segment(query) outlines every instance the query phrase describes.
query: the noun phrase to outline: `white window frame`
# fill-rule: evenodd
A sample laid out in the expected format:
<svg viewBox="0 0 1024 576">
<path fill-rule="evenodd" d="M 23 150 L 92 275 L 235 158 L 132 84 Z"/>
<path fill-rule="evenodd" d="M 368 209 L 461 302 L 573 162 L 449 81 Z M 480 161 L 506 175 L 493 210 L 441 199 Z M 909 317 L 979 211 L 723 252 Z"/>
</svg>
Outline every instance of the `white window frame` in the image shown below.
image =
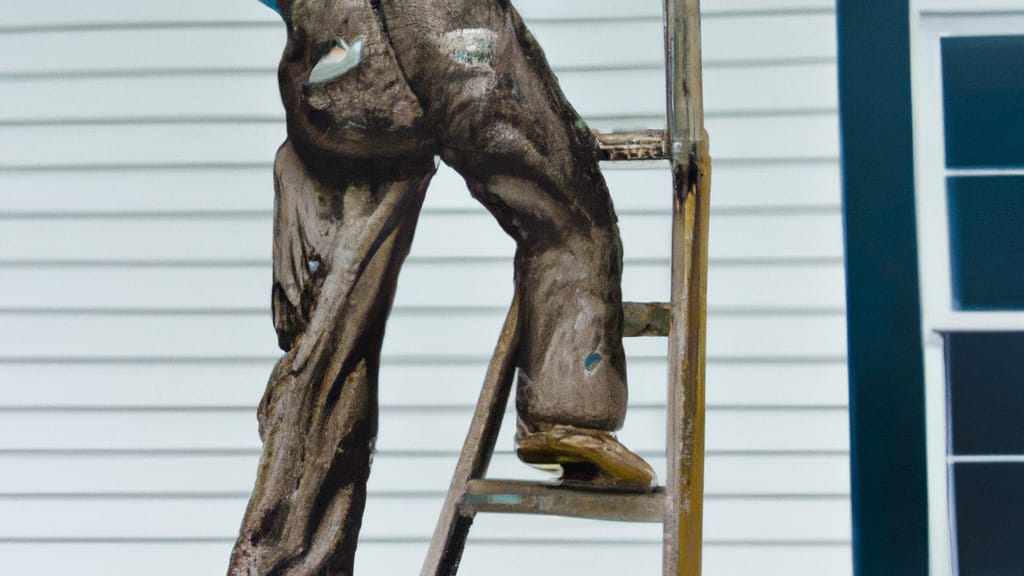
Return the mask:
<svg viewBox="0 0 1024 576">
<path fill-rule="evenodd" d="M 1004 330 L 1024 330 L 1024 312 L 962 311 L 953 309 L 946 180 L 949 175 L 1024 175 L 1024 170 L 967 170 L 946 168 L 940 39 L 955 36 L 1024 35 L 1024 7 L 1019 0 L 1004 1 L 920 0 L 912 3 L 911 24 L 917 230 L 926 395 L 926 432 L 929 510 L 930 571 L 933 576 L 957 576 L 950 510 L 951 497 L 948 470 L 954 461 L 1007 461 L 1005 457 L 948 457 L 948 412 L 943 342 L 939 332 L 953 330 L 989 331 Z"/>
</svg>

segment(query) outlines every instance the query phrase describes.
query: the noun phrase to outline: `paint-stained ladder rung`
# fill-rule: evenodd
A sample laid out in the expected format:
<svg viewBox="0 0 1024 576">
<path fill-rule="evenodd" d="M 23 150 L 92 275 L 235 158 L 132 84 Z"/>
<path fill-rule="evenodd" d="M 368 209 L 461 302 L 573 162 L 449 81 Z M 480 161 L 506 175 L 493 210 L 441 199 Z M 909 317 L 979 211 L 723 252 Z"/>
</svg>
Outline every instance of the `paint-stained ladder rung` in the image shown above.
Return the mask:
<svg viewBox="0 0 1024 576">
<path fill-rule="evenodd" d="M 665 493 L 660 487 L 649 493 L 629 493 L 571 488 L 535 482 L 492 480 L 472 480 L 460 505 L 460 513 L 464 516 L 471 516 L 480 512 L 548 515 L 625 522 L 662 522 L 665 514 Z"/>
<path fill-rule="evenodd" d="M 640 131 L 602 133 L 597 131 L 592 131 L 598 142 L 600 159 L 606 161 L 637 161 L 666 159 L 665 136 L 665 130 L 644 130 Z"/>
</svg>

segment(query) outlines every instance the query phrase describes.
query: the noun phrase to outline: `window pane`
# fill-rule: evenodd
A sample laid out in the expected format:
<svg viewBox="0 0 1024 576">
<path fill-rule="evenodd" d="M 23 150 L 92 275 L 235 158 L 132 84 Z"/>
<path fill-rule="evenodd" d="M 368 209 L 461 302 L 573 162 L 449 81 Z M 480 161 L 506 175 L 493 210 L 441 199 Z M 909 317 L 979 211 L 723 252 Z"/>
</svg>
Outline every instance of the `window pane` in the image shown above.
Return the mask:
<svg viewBox="0 0 1024 576">
<path fill-rule="evenodd" d="M 969 310 L 1024 310 L 1024 176 L 1008 177 L 964 177 L 948 179 L 948 194 L 952 287 L 955 308 Z"/>
<path fill-rule="evenodd" d="M 1024 463 L 956 463 L 954 467 L 953 477 L 955 500 L 954 504 L 957 554 L 960 576 L 1016 576 L 1024 574 Z"/>
<path fill-rule="evenodd" d="M 942 51 L 947 165 L 951 167 L 991 167 L 1024 166 L 1024 36 L 948 37 L 942 40 Z"/>
<path fill-rule="evenodd" d="M 950 401 L 952 452 L 956 455 L 1024 455 L 1024 332 L 954 332 L 945 335 L 947 371 Z"/>
</svg>

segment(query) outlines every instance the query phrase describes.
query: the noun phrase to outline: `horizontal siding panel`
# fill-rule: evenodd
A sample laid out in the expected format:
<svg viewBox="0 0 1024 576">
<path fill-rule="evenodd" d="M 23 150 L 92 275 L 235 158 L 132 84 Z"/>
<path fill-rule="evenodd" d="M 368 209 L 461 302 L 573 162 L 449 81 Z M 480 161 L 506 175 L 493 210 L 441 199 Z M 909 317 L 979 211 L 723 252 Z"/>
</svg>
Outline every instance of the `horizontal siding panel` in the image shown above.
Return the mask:
<svg viewBox="0 0 1024 576">
<path fill-rule="evenodd" d="M 251 450 L 259 448 L 255 414 L 248 410 L 211 410 L 198 411 L 81 410 L 67 411 L 0 411 L 0 450 Z M 752 408 L 734 409 L 721 408 L 709 410 L 707 444 L 709 451 L 844 451 L 848 449 L 847 415 L 845 409 Z M 472 413 L 469 407 L 406 410 L 382 410 L 378 448 L 383 452 L 456 452 L 460 450 Z M 634 408 L 619 436 L 627 446 L 645 453 L 664 453 L 664 408 Z M 513 426 L 504 426 L 497 446 L 506 450 L 512 446 Z"/>
<path fill-rule="evenodd" d="M 58 75 L 62 73 L 144 72 L 156 70 L 270 70 L 276 67 L 285 39 L 285 27 L 273 21 L 265 25 L 238 27 L 187 26 L 168 28 L 113 28 L 97 30 L 38 30 L 0 34 L 0 52 L 27 54 L 28 58 L 6 59 L 0 63 L 0 75 Z M 709 67 L 717 62 L 746 62 L 835 58 L 835 18 L 832 13 L 815 13 L 741 16 L 706 20 L 702 26 L 702 54 Z M 624 20 L 536 22 L 530 26 L 554 68 L 630 68 L 639 66 L 661 68 L 663 60 L 663 25 L 660 17 Z M 757 43 L 746 40 L 757 37 Z"/>
<path fill-rule="evenodd" d="M 614 576 L 623 574 L 654 575 L 661 572 L 661 546 L 652 544 L 646 549 L 637 544 L 617 544 L 610 548 L 568 547 L 558 544 L 551 545 L 515 546 L 492 548 L 485 543 L 471 542 L 466 551 L 458 573 L 463 576 L 531 575 L 584 574 L 591 576 Z M 707 576 L 750 576 L 752 567 L 756 565 L 758 576 L 846 576 L 850 574 L 851 552 L 848 544 L 830 544 L 822 546 L 729 544 L 723 545 L 705 541 L 702 551 L 702 575 Z M 415 574 L 425 550 L 407 561 L 409 567 L 402 572 L 396 570 L 393 574 Z M 362 561 L 357 557 L 357 571 L 361 561 L 370 566 L 372 558 Z M 609 532 L 615 532 L 615 526 L 608 526 Z M 364 554 L 373 555 L 374 547 Z"/>
<path fill-rule="evenodd" d="M 746 62 L 813 59 L 830 60 L 836 57 L 836 34 L 835 15 L 831 13 L 811 12 L 804 14 L 787 12 L 779 14 L 764 14 L 703 20 L 701 28 L 702 54 L 703 60 L 713 66 L 717 62 Z"/>
<path fill-rule="evenodd" d="M 707 113 L 769 112 L 795 110 L 830 110 L 835 108 L 838 100 L 837 78 L 837 66 L 833 63 L 745 66 L 719 68 L 709 67 L 702 77 Z M 584 102 L 585 94 L 570 93 L 571 101 Z M 654 85 L 641 85 L 643 89 L 651 91 L 653 100 Z M 570 84 L 570 78 L 563 76 L 562 83 L 568 88 Z M 594 85 L 602 86 L 605 81 L 595 78 Z M 625 97 L 617 101 L 621 105 L 630 101 Z M 800 86 L 801 90 L 793 90 L 793 86 Z"/>
<path fill-rule="evenodd" d="M 763 307 L 769 309 L 813 310 L 822 308 L 843 309 L 845 304 L 844 273 L 841 262 L 809 265 L 728 265 L 709 266 L 708 302 L 711 307 L 734 307 L 738 309 Z"/>
<path fill-rule="evenodd" d="M 0 100 L 6 103 L 0 113 L 0 123 L 164 120 L 183 121 L 198 119 L 283 120 L 284 114 L 278 95 L 276 75 L 271 72 L 163 76 L 59 78 L 55 77 L 0 81 Z M 704 79 L 707 115 L 748 112 L 773 113 L 797 110 L 834 110 L 837 98 L 835 84 L 836 64 L 803 64 L 790 66 L 755 66 L 709 69 Z M 665 112 L 665 77 L 661 69 L 625 69 L 608 71 L 566 71 L 559 74 L 561 86 L 569 99 L 584 117 L 647 116 L 663 116 Z M 75 94 L 73 102 L 68 103 L 68 92 Z M 794 93 L 792 86 L 802 86 L 802 90 Z"/>
<path fill-rule="evenodd" d="M 10 472 L 0 476 L 0 498 L 52 496 L 80 496 L 84 498 L 106 495 L 222 495 L 247 496 L 254 483 L 258 459 L 256 454 L 234 455 L 100 455 L 56 456 L 43 454 L 27 455 L 0 455 L 0 467 Z M 712 454 L 707 457 L 706 494 L 711 498 L 745 495 L 844 495 L 849 493 L 849 468 L 847 455 L 760 455 L 740 456 Z M 371 498 L 426 492 L 442 495 L 447 488 L 456 465 L 457 456 L 402 456 L 384 453 L 375 457 L 369 488 Z M 487 477 L 544 481 L 552 479 L 550 475 L 523 464 L 510 452 L 495 454 Z M 666 466 L 664 457 L 651 457 L 650 462 L 664 476 Z"/>
<path fill-rule="evenodd" d="M 266 312 L 269 319 L 271 271 L 267 265 L 162 267 L 108 266 L 101 267 L 63 266 L 22 266 L 0 269 L 0 278 L 9 289 L 0 293 L 0 310 L 163 311 L 207 311 Z M 814 264 L 723 264 L 710 266 L 708 304 L 712 311 L 784 310 L 801 311 L 827 309 L 838 310 L 844 306 L 843 270 L 841 262 Z M 399 308 L 506 307 L 511 299 L 513 284 L 511 261 L 500 260 L 468 263 L 455 261 L 439 266 L 414 260 L 403 267 L 395 306 Z M 670 271 L 668 263 L 629 262 L 624 269 L 623 296 L 632 301 L 657 301 L 669 299 Z"/>
<path fill-rule="evenodd" d="M 133 0 L 108 0 L 92 5 L 73 0 L 56 0 L 45 5 L 29 4 L 5 17 L 0 29 L 16 29 L 20 27 L 161 24 L 172 24 L 177 22 L 228 23 L 249 22 L 264 23 L 279 22 L 278 17 L 272 12 L 250 0 L 223 0 L 213 3 L 202 0 L 179 0 L 173 4 L 148 6 Z M 660 18 L 662 9 L 660 0 L 631 0 L 628 4 L 617 0 L 564 0 L 554 3 L 543 0 L 516 0 L 514 4 L 527 20 L 534 21 L 552 19 L 617 19 L 625 17 Z M 826 0 L 772 0 L 768 2 L 752 2 L 748 0 L 705 0 L 702 4 L 702 13 L 706 19 L 712 19 L 721 14 L 729 15 L 738 13 L 804 10 L 813 11 L 827 11 L 832 9 L 833 2 Z"/>
<path fill-rule="evenodd" d="M 31 217 L 7 220 L 0 229 L 0 262 L 40 263 L 69 262 L 269 262 L 272 239 L 272 220 L 260 215 L 239 215 L 234 217 L 158 216 L 131 219 L 106 216 L 80 219 Z M 709 247 L 710 259 L 764 259 L 839 258 L 842 254 L 842 225 L 840 212 L 824 213 L 734 214 L 722 215 L 712 223 Z M 514 253 L 514 243 L 487 213 L 474 212 L 463 214 L 442 213 L 425 216 L 419 223 L 410 258 L 508 258 Z M 671 218 L 666 215 L 622 215 L 619 222 L 627 261 L 638 257 L 668 259 L 671 246 Z"/>
<path fill-rule="evenodd" d="M 794 164 L 784 161 L 743 165 L 724 163 L 713 165 L 711 201 L 713 208 L 749 209 L 762 207 L 782 210 L 800 207 L 840 207 L 841 200 L 838 162 L 827 160 L 823 162 Z M 608 178 L 610 182 L 619 177 L 616 173 Z M 613 197 L 619 202 L 623 194 L 618 194 Z"/>
<path fill-rule="evenodd" d="M 954 17 L 973 16 L 981 14 L 994 13 L 1001 15 L 1024 12 L 1018 0 L 922 0 L 915 5 L 915 10 L 920 11 L 922 15 L 935 17 L 950 16 Z"/>
<path fill-rule="evenodd" d="M 21 172 L 0 172 L 0 214 L 8 216 L 20 214 L 171 213 L 210 213 L 263 211 L 269 219 L 273 204 L 272 157 L 266 157 L 259 166 L 250 167 L 198 168 L 165 168 L 126 170 L 48 170 Z"/>
<path fill-rule="evenodd" d="M 235 408 L 255 411 L 274 359 L 250 362 L 202 364 L 170 361 L 165 363 L 118 363 L 0 364 L 0 405 L 0 409 L 31 408 Z M 748 363 L 734 364 L 712 361 L 707 367 L 707 401 L 710 406 L 772 406 L 841 407 L 847 404 L 847 377 L 844 362 L 800 363 Z M 486 358 L 475 362 L 452 362 L 439 365 L 383 363 L 380 379 L 380 403 L 388 407 L 473 406 L 477 400 L 486 366 Z M 631 404 L 647 406 L 665 404 L 668 363 L 663 359 L 631 358 L 627 364 Z"/>
<path fill-rule="evenodd" d="M 255 123 L 211 122 L 195 123 L 106 125 L 102 124 L 52 125 L 10 125 L 0 127 L 0 168 L 38 169 L 50 167 L 158 166 L 247 164 L 268 162 L 285 136 L 283 123 Z M 834 111 L 823 114 L 761 117 L 716 117 L 707 119 L 714 159 L 722 160 L 835 159 L 838 154 L 838 122 Z M 639 128 L 657 125 L 660 119 L 623 119 L 595 120 L 591 125 L 598 129 Z"/>
<path fill-rule="evenodd" d="M 144 573 L 148 576 L 170 576 L 218 574 L 226 569 L 231 543 L 226 541 L 204 543 L 131 543 L 83 544 L 69 543 L 0 543 L 0 554 L 15 574 L 73 574 L 77 576 L 103 576 Z M 459 572 L 460 576 L 519 576 L 523 574 L 548 575 L 571 573 L 595 576 L 618 576 L 622 574 L 658 574 L 660 569 L 661 547 L 652 543 L 618 544 L 602 553 L 592 553 L 593 548 L 561 542 L 553 543 L 497 544 L 475 540 L 467 547 Z M 703 550 L 703 575 L 708 576 L 749 576 L 751 566 L 757 566 L 758 576 L 849 576 L 852 553 L 848 544 L 805 547 L 794 545 L 726 545 L 707 543 Z M 356 574 L 417 574 L 426 555 L 427 543 L 399 543 L 365 542 L 359 545 L 355 570 Z M 610 526 L 607 531 L 614 532 L 616 526 Z"/>
<path fill-rule="evenodd" d="M 70 121 L 83 122 L 148 120 L 177 121 L 208 118 L 250 120 L 254 118 L 283 121 L 284 113 L 278 94 L 276 75 L 269 71 L 254 73 L 237 73 L 214 76 L 207 74 L 190 75 L 140 76 L 121 78 L 73 78 L 50 77 L 0 81 L 0 100 L 5 102 L 4 110 L 0 112 L 0 122 L 53 122 Z M 67 96 L 69 92 L 74 94 L 74 100 L 69 102 Z"/>
<path fill-rule="evenodd" d="M 286 38 L 284 25 L 269 20 L 265 25 L 244 27 L 198 27 L 106 28 L 95 30 L 45 30 L 8 33 L 0 35 L 0 49 L 7 53 L 23 53 L 30 57 L 4 60 L 0 65 L 0 75 L 52 75 L 93 73 L 143 73 L 155 70 L 176 71 L 258 69 L 268 71 L 276 69 Z"/>
<path fill-rule="evenodd" d="M 0 335 L 0 360 L 115 358 L 119 359 L 230 358 L 267 358 L 279 355 L 273 332 L 264 314 L 215 315 L 173 315 L 15 314 L 3 314 L 4 331 Z M 846 351 L 844 314 L 840 313 L 784 316 L 775 314 L 740 316 L 711 316 L 707 338 L 708 355 L 713 358 L 833 359 L 844 356 Z M 391 316 L 383 348 L 385 356 L 426 357 L 444 358 L 490 355 L 504 316 L 501 311 L 459 312 L 440 311 L 427 321 L 417 315 L 397 313 Z M 664 356 L 665 341 L 654 338 L 635 338 L 626 341 L 626 351 L 632 356 Z"/>
<path fill-rule="evenodd" d="M 275 359 L 268 358 L 249 362 L 213 363 L 192 363 L 169 361 L 161 363 L 50 363 L 0 364 L 0 408 L 37 407 L 95 408 L 140 407 L 228 407 L 254 410 L 261 397 Z M 456 381 L 468 380 L 477 367 L 455 367 Z M 392 381 L 381 375 L 382 383 Z M 392 386 L 382 385 L 382 393 Z M 421 388 L 409 387 L 413 392 Z"/>
<path fill-rule="evenodd" d="M 6 286 L 14 288 L 0 292 L 0 309 L 73 310 L 165 310 L 169 311 L 262 310 L 270 317 L 270 298 L 271 270 L 269 265 L 245 265 L 247 266 L 161 267 L 108 266 L 101 267 L 73 266 L 8 267 L 0 270 L 0 278 Z M 420 268 L 428 280 L 436 275 L 429 266 L 411 263 L 403 269 L 403 279 L 412 282 L 417 275 L 415 269 Z M 474 275 L 474 281 L 494 287 L 492 278 L 498 275 L 485 273 L 492 267 L 507 269 L 509 266 L 488 266 L 488 270 Z M 460 268 L 469 266 L 449 266 L 450 274 L 458 274 Z M 502 284 L 508 283 L 510 279 L 504 278 Z"/>
<path fill-rule="evenodd" d="M 603 17 L 616 18 L 624 16 L 642 16 L 660 17 L 662 6 L 659 0 L 635 0 L 627 4 L 610 0 L 562 0 L 556 4 L 540 0 L 514 0 L 513 4 L 527 17 L 550 16 L 558 18 L 574 18 Z M 825 12 L 833 10 L 834 3 L 830 0 L 705 0 L 701 2 L 701 15 L 708 19 L 741 15 L 745 13 L 761 13 L 801 11 Z"/>
<path fill-rule="evenodd" d="M 704 0 L 701 4 L 703 14 L 721 12 L 727 13 L 760 12 L 776 10 L 783 11 L 795 11 L 799 10 L 816 11 L 830 11 L 834 9 L 834 0 Z"/>
<path fill-rule="evenodd" d="M 651 544 L 646 550 L 639 544 L 616 544 L 612 547 L 597 548 L 556 544 L 493 548 L 484 543 L 471 541 L 466 551 L 458 574 L 465 576 L 520 575 L 524 574 L 552 576 L 564 573 L 611 576 L 624 574 L 653 575 L 661 573 L 661 546 Z M 750 576 L 752 567 L 757 567 L 757 576 L 846 576 L 850 575 L 851 553 L 848 544 L 833 544 L 810 546 L 723 544 L 705 541 L 702 551 L 702 575 L 707 576 Z M 393 574 L 416 573 L 426 549 L 408 560 L 408 568 Z M 374 559 L 359 560 L 357 555 L 357 572 L 361 561 L 369 565 Z M 613 524 L 606 529 L 613 534 L 617 529 Z M 365 554 L 373 556 L 375 548 L 369 548 Z"/>
<path fill-rule="evenodd" d="M 149 165 L 215 165 L 266 162 L 272 159 L 285 134 L 283 123 L 212 123 L 208 124 L 129 125 L 0 126 L 0 168 L 39 168 L 67 166 L 76 167 L 114 165 L 118 166 Z"/>
<path fill-rule="evenodd" d="M 559 0 L 559 2 L 550 2 L 543 0 L 513 0 L 513 5 L 528 19 L 575 19 L 639 17 L 661 18 L 662 4 L 661 0 L 632 0 L 627 3 L 615 0 Z M 796 11 L 800 10 L 817 12 L 828 11 L 833 8 L 833 1 L 827 0 L 702 0 L 701 11 L 705 20 L 738 15 L 745 13 L 768 13 L 776 11 Z"/>
<path fill-rule="evenodd" d="M 269 219 L 273 203 L 273 183 L 269 157 L 261 165 L 249 167 L 111 170 L 12 171 L 0 173 L 0 214 L 9 216 L 30 214 L 114 214 L 263 212 Z M 720 164 L 713 168 L 712 210 L 776 210 L 796 208 L 839 208 L 840 190 L 837 161 L 827 161 L 819 164 L 766 163 L 748 164 Z M 603 170 L 618 212 L 667 212 L 671 209 L 671 179 L 667 163 L 646 163 L 640 164 L 604 163 Z M 424 209 L 429 213 L 433 210 L 478 208 L 459 175 L 443 165 L 431 183 Z"/>
<path fill-rule="evenodd" d="M 179 0 L 173 3 L 140 3 L 134 0 L 107 0 L 90 5 L 76 0 L 56 0 L 45 5 L 29 4 L 4 19 L 0 29 L 7 28 L 42 26 L 77 26 L 100 25 L 109 26 L 139 24 L 165 24 L 177 22 L 260 22 L 269 24 L 281 21 L 273 12 L 251 0 L 221 0 L 217 2 L 208 2 L 204 0 Z"/>
<path fill-rule="evenodd" d="M 734 160 L 757 159 L 765 160 L 808 159 L 824 160 L 838 157 L 838 124 L 836 114 L 830 113 L 791 116 L 753 117 L 710 117 L 706 122 L 713 160 Z"/>
<path fill-rule="evenodd" d="M 246 498 L 191 499 L 56 499 L 0 500 L 0 539 L 135 538 L 232 538 L 236 533 L 246 502 Z M 850 539 L 850 529 L 845 520 L 847 503 L 841 499 L 793 498 L 753 499 L 723 499 L 708 499 L 705 506 L 704 538 L 712 542 L 722 540 L 752 542 L 806 541 L 845 542 Z M 472 537 L 485 539 L 570 541 L 576 540 L 660 542 L 662 527 L 657 524 L 620 524 L 610 527 L 607 522 L 551 517 L 541 522 L 531 516 L 481 515 L 474 521 Z M 444 498 L 438 497 L 378 498 L 369 500 L 361 534 L 364 540 L 429 539 Z M 96 525 L 98 516 L 106 519 L 102 525 Z M 778 522 L 784 515 L 790 521 Z"/>
</svg>

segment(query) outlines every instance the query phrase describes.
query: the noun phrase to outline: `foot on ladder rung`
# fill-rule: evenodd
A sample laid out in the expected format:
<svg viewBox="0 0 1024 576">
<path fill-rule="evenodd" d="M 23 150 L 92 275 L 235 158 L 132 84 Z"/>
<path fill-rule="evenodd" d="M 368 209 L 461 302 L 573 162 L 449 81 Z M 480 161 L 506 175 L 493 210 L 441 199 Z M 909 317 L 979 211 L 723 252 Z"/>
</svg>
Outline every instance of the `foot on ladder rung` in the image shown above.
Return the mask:
<svg viewBox="0 0 1024 576">
<path fill-rule="evenodd" d="M 646 493 L 630 493 L 605 490 L 601 491 L 534 482 L 478 479 L 470 481 L 459 507 L 461 515 L 471 517 L 480 512 L 552 515 L 602 520 L 632 522 L 660 522 L 664 520 L 666 499 L 662 487 Z"/>
<path fill-rule="evenodd" d="M 491 457 L 511 388 L 514 370 L 512 360 L 516 345 L 519 298 L 516 294 L 489 368 L 477 407 L 422 571 L 420 576 L 454 576 L 457 572 L 470 527 L 477 513 L 519 513 L 631 522 L 668 522 L 671 504 L 664 488 L 660 487 L 648 492 L 636 493 L 533 482 L 483 479 Z M 643 303 L 628 302 L 623 304 L 624 336 L 667 336 L 672 318 L 671 305 L 663 302 Z"/>
</svg>

